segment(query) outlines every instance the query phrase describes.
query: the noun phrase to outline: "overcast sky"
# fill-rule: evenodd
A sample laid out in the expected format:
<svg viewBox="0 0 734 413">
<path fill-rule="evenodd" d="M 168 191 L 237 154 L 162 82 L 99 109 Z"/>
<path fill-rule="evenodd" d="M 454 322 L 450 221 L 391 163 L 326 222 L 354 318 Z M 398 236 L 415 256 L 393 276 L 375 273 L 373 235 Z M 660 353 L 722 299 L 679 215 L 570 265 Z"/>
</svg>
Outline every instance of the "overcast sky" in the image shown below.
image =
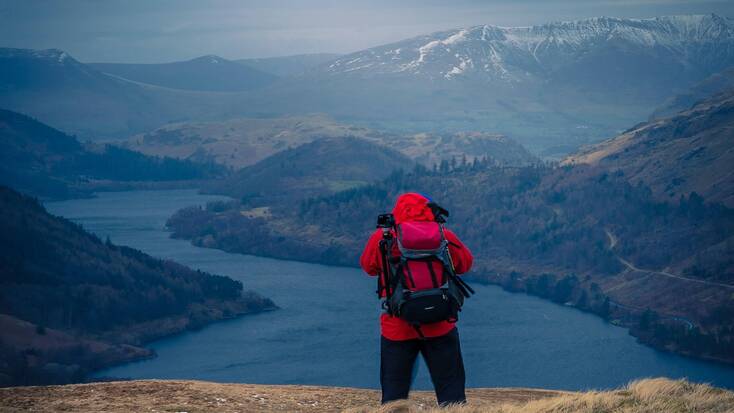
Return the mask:
<svg viewBox="0 0 734 413">
<path fill-rule="evenodd" d="M 216 54 L 226 58 L 265 57 L 324 52 L 345 53 L 440 30 L 480 24 L 493 24 L 503 26 L 524 26 L 560 20 L 570 20 L 596 16 L 649 17 L 661 15 L 714 13 L 734 18 L 734 1 L 730 0 L 426 0 L 380 0 L 372 1 L 336 0 L 106 0 L 0 0 L 0 47 L 40 48 L 60 48 L 84 62 L 164 62 L 182 60 L 208 54 Z"/>
</svg>

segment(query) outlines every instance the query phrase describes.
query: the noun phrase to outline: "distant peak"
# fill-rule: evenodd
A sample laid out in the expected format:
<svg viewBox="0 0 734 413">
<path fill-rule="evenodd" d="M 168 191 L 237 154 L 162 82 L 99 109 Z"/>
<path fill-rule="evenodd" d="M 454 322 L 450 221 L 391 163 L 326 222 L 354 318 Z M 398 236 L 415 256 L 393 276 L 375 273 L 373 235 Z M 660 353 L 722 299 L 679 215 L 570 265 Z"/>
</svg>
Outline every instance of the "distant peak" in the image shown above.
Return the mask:
<svg viewBox="0 0 734 413">
<path fill-rule="evenodd" d="M 62 64 L 66 63 L 68 61 L 76 61 L 69 54 L 62 50 L 53 48 L 54 49 L 45 49 L 39 50 L 31 49 L 9 48 L 0 48 L 0 57 L 11 58 L 29 58 L 47 60 Z"/>
<path fill-rule="evenodd" d="M 229 61 L 228 60 L 216 55 L 206 55 L 190 60 L 192 61 L 209 63 L 210 64 L 217 64 L 225 62 Z"/>
</svg>

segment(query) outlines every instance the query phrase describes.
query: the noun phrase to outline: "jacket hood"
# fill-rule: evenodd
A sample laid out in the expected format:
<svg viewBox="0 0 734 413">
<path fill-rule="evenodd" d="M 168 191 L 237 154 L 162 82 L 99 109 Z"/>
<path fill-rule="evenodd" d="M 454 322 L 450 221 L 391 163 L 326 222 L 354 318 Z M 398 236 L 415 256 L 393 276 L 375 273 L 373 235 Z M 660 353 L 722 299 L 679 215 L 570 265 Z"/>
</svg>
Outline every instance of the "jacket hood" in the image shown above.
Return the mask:
<svg viewBox="0 0 734 413">
<path fill-rule="evenodd" d="M 394 216 L 396 224 L 412 221 L 433 221 L 434 217 L 433 213 L 428 205 L 430 201 L 423 195 L 416 193 L 406 193 L 399 196 L 392 212 Z"/>
</svg>

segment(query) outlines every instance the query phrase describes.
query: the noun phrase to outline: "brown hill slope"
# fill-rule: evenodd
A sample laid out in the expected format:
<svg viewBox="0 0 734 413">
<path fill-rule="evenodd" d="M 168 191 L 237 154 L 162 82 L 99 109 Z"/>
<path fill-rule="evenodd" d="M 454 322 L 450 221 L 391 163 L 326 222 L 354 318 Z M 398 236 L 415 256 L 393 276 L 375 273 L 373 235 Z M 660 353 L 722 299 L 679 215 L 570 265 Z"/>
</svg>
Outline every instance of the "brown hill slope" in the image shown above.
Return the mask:
<svg viewBox="0 0 734 413">
<path fill-rule="evenodd" d="M 275 118 L 241 118 L 224 121 L 179 123 L 167 125 L 149 132 L 133 136 L 122 144 L 127 148 L 150 155 L 171 157 L 196 161 L 212 161 L 236 169 L 252 165 L 278 152 L 323 138 L 353 137 L 360 138 L 394 149 L 428 166 L 456 157 L 458 161 L 465 157 L 471 162 L 475 157 L 489 156 L 507 164 L 518 165 L 535 162 L 536 158 L 521 145 L 502 135 L 480 132 L 396 134 L 338 122 L 325 115 L 316 114 Z"/>
<path fill-rule="evenodd" d="M 365 185 L 386 177 L 395 169 L 413 167 L 413 161 L 399 152 L 363 139 L 343 137 L 339 138 L 322 138 L 295 148 L 279 152 L 253 165 L 240 170 L 223 180 L 212 183 L 203 189 L 204 192 L 225 194 L 257 205 L 270 205 L 274 202 L 281 201 L 299 200 L 304 198 L 334 193 L 342 190 Z"/>
<path fill-rule="evenodd" d="M 398 412 L 431 411 L 435 409 L 435 398 L 430 391 L 413 392 L 410 400 L 379 407 L 379 392 L 375 390 L 333 387 L 224 384 L 196 381 L 173 381 L 151 380 L 40 387 L 27 387 L 0 389 L 0 410 L 8 412 L 33 411 L 116 412 L 144 411 L 227 412 Z M 444 412 L 529 412 L 627 412 L 632 413 L 655 412 L 731 412 L 734 404 L 734 393 L 704 385 L 665 379 L 649 379 L 636 382 L 618 390 L 599 392 L 566 392 L 537 389 L 513 388 L 488 388 L 468 389 L 468 406 L 440 410 Z"/>
<path fill-rule="evenodd" d="M 692 108 L 672 117 L 639 125 L 621 135 L 588 148 L 565 159 L 562 164 L 591 164 L 614 170 L 621 170 L 630 182 L 642 182 L 650 187 L 657 196 L 664 200 L 677 200 L 679 196 L 696 192 L 708 201 L 719 202 L 734 208 L 734 163 L 734 88 L 726 92 L 700 102 Z"/>
</svg>

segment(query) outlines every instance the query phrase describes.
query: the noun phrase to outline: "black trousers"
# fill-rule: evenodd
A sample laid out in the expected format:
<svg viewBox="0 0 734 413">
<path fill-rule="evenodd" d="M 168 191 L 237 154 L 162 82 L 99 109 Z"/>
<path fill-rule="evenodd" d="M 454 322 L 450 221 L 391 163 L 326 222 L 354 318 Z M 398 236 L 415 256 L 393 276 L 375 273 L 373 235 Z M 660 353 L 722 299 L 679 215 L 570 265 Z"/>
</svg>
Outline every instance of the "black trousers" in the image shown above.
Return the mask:
<svg viewBox="0 0 734 413">
<path fill-rule="evenodd" d="M 460 347 L 458 332 L 456 328 L 444 336 L 422 340 L 393 341 L 381 336 L 381 357 L 380 378 L 382 390 L 382 404 L 394 400 L 407 398 L 411 387 L 413 366 L 420 351 L 428 367 L 439 405 L 445 405 L 451 403 L 462 403 L 466 402 L 465 393 L 465 372 Z"/>
</svg>

